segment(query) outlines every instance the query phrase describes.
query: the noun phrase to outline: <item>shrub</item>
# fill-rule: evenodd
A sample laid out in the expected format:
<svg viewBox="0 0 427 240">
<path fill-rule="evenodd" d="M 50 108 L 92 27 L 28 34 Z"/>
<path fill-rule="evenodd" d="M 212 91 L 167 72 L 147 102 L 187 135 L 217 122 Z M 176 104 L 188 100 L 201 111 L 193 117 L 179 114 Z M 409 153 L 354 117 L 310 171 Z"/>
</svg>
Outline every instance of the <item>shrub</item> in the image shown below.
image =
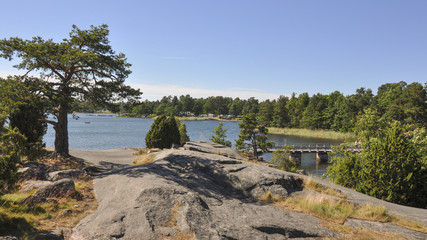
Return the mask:
<svg viewBox="0 0 427 240">
<path fill-rule="evenodd" d="M 271 158 L 271 162 L 276 165 L 281 169 L 286 171 L 295 172 L 301 167 L 300 163 L 296 161 L 292 158 L 291 153 L 292 146 L 283 146 L 282 148 L 275 151 L 274 152 L 272 157 Z"/>
<path fill-rule="evenodd" d="M 172 115 L 166 118 L 166 115 L 162 115 L 155 119 L 155 120 L 147 134 L 145 140 L 147 148 L 170 148 L 174 144 L 180 144 L 181 138 L 175 117 Z"/>
<path fill-rule="evenodd" d="M 25 137 L 19 133 L 17 129 L 10 129 L 4 126 L 5 119 L 0 117 L 0 195 L 1 195 L 15 188 L 15 184 L 19 179 L 20 175 L 17 171 L 20 163 L 20 158 L 22 155 L 22 147 L 25 141 Z"/>
<path fill-rule="evenodd" d="M 380 199 L 395 203 L 412 206 L 426 208 L 427 206 L 427 187 L 425 183 L 427 182 L 427 171 L 423 162 L 423 157 L 419 155 L 422 151 L 415 148 L 421 146 L 412 140 L 413 136 L 404 131 L 399 122 L 395 122 L 385 129 L 378 135 L 369 139 L 364 139 L 363 147 L 360 153 L 353 153 L 350 145 L 343 145 L 339 148 L 335 149 L 340 156 L 336 156 L 332 160 L 333 165 L 328 168 L 327 177 L 336 183 L 350 188 L 354 188 L 358 191 Z"/>
</svg>

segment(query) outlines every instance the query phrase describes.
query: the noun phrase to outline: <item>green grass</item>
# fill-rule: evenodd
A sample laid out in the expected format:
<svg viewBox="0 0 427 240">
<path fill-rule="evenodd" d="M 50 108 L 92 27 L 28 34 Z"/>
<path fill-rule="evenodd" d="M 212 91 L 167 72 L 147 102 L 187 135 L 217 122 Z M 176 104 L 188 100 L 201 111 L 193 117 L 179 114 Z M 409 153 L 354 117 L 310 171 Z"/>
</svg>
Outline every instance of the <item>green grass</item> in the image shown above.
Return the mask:
<svg viewBox="0 0 427 240">
<path fill-rule="evenodd" d="M 348 133 L 338 132 L 330 130 L 313 130 L 309 129 L 291 128 L 281 128 L 269 127 L 268 129 L 270 134 L 276 134 L 291 135 L 295 136 L 314 137 L 320 138 L 337 139 L 351 140 L 355 139 L 355 137 L 353 133 Z"/>
</svg>

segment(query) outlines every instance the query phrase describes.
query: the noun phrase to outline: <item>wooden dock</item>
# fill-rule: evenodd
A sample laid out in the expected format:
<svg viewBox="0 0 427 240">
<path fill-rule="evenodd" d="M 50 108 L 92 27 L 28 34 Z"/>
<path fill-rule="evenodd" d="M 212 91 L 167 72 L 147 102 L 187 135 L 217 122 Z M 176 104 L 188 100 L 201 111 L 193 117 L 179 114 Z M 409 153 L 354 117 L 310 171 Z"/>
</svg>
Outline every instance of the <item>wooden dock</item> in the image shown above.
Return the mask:
<svg viewBox="0 0 427 240">
<path fill-rule="evenodd" d="M 337 146 L 337 144 L 317 143 L 309 143 L 305 144 L 302 144 L 286 145 L 294 147 L 291 150 L 292 153 L 316 153 L 320 152 L 325 153 L 332 152 L 332 148 L 333 146 Z M 274 151 L 282 148 L 282 146 L 275 146 L 268 151 Z"/>
<path fill-rule="evenodd" d="M 316 160 L 319 162 L 327 162 L 328 160 L 328 153 L 333 152 L 332 147 L 337 146 L 339 145 L 337 144 L 319 143 L 305 143 L 307 144 L 302 144 L 286 145 L 294 147 L 290 150 L 291 152 L 291 158 L 297 161 L 301 162 L 301 155 L 304 153 L 316 153 Z M 272 148 L 268 150 L 271 152 L 281 149 L 283 147 L 277 145 Z M 348 150 L 355 152 L 360 152 L 361 149 L 359 147 L 355 147 Z"/>
</svg>

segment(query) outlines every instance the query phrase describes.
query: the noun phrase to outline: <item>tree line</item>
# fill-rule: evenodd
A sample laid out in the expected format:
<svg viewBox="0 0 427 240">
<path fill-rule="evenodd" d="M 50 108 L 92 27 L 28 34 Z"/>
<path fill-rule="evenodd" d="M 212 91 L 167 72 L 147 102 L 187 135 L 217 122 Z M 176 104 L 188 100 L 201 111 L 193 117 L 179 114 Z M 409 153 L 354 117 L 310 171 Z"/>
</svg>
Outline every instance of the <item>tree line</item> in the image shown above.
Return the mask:
<svg viewBox="0 0 427 240">
<path fill-rule="evenodd" d="M 423 84 L 415 82 L 410 84 L 402 81 L 397 83 L 386 83 L 379 87 L 375 96 L 371 89 L 360 88 L 353 94 L 345 95 L 338 91 L 327 94 L 318 93 L 311 96 L 307 93 L 298 94 L 294 93 L 289 97 L 281 95 L 278 99 L 261 101 L 254 98 L 244 99 L 219 96 L 213 96 L 205 98 L 194 98 L 189 95 L 175 96 L 165 96 L 161 100 L 153 101 L 146 100 L 138 103 L 118 104 L 112 111 L 135 117 L 175 114 L 175 116 L 188 115 L 199 116 L 203 114 L 228 115 L 232 117 L 243 116 L 252 113 L 257 115 L 260 123 L 268 127 L 284 127 L 332 130 L 343 132 L 353 131 L 358 118 L 368 109 L 375 110 L 382 118 L 399 121 L 405 124 L 414 124 L 418 126 L 426 126 L 427 120 L 427 83 Z M 84 103 L 76 103 L 75 109 L 83 112 L 97 110 Z"/>
</svg>

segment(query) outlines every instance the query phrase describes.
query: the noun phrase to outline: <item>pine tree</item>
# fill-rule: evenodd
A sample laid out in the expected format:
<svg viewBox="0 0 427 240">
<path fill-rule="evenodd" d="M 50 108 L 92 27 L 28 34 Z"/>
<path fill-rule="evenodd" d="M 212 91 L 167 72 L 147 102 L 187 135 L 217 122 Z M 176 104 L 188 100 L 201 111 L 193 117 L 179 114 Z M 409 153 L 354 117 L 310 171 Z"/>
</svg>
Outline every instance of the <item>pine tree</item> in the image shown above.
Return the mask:
<svg viewBox="0 0 427 240">
<path fill-rule="evenodd" d="M 216 143 L 230 147 L 231 147 L 231 142 L 224 139 L 228 136 L 226 136 L 226 132 L 227 130 L 223 128 L 223 122 L 219 122 L 218 127 L 214 129 L 213 133 L 216 135 L 211 136 L 210 140 L 215 143 Z"/>
<path fill-rule="evenodd" d="M 237 149 L 246 149 L 248 152 L 251 147 L 253 152 L 254 157 L 258 159 L 258 149 L 266 151 L 270 143 L 267 143 L 267 135 L 268 129 L 264 125 L 260 125 L 254 113 L 251 113 L 244 116 L 242 123 L 239 124 L 239 128 L 241 129 L 239 137 L 236 141 L 236 145 Z M 249 141 L 251 143 L 249 145 L 245 144 L 245 141 Z"/>
</svg>

